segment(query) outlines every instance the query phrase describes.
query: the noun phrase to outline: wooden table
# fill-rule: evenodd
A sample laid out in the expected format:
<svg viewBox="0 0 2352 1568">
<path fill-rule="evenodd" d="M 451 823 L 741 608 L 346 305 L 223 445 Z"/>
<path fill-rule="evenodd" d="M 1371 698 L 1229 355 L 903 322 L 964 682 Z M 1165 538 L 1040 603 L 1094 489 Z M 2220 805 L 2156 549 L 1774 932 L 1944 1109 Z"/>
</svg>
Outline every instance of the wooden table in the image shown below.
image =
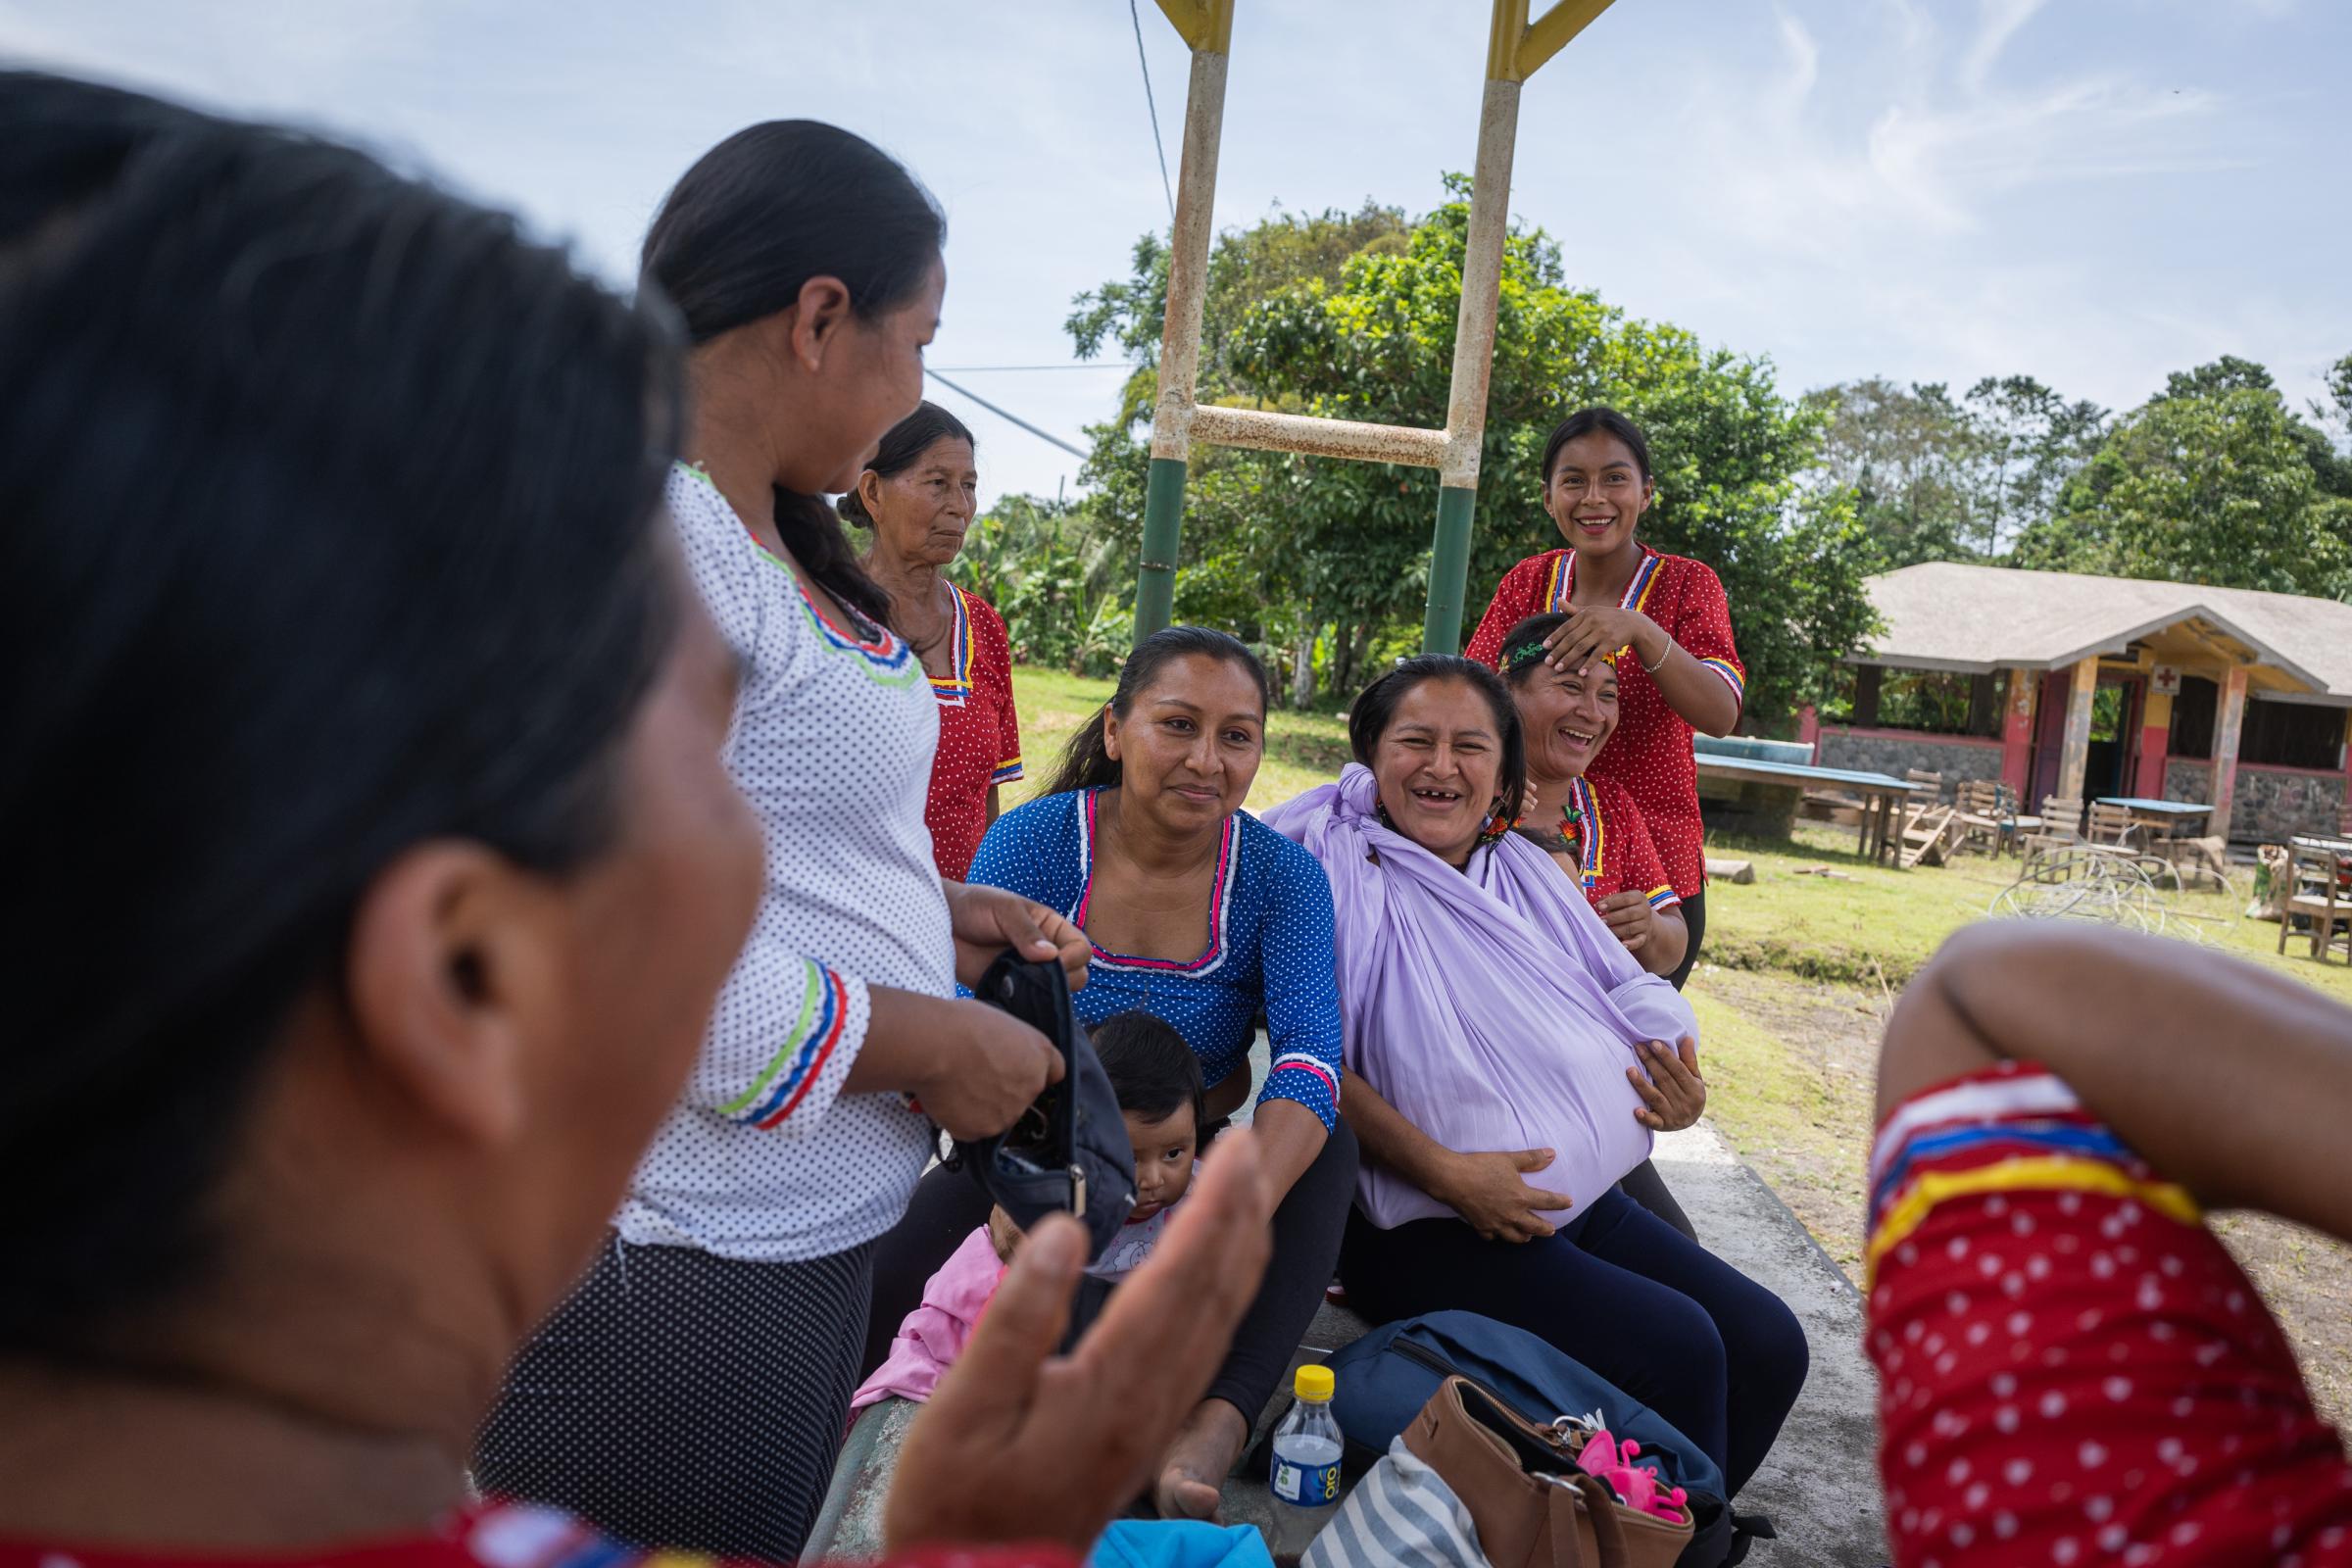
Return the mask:
<svg viewBox="0 0 2352 1568">
<path fill-rule="evenodd" d="M 2105 797 L 2097 799 L 2096 804 L 2125 808 L 2132 813 L 2134 821 L 2153 830 L 2158 838 L 2170 839 L 2180 836 L 2181 830 L 2196 820 L 2208 816 L 2213 808 L 2209 805 L 2149 798 L 2128 797 Z"/>
<path fill-rule="evenodd" d="M 1856 852 L 1874 860 L 1885 860 L 1896 846 L 1895 825 L 1900 820 L 1901 807 L 1919 787 L 1885 774 L 1700 753 L 1695 756 L 1698 776 L 1748 782 L 1788 783 L 1798 787 L 1825 786 L 1855 792 L 1864 799 Z"/>
</svg>

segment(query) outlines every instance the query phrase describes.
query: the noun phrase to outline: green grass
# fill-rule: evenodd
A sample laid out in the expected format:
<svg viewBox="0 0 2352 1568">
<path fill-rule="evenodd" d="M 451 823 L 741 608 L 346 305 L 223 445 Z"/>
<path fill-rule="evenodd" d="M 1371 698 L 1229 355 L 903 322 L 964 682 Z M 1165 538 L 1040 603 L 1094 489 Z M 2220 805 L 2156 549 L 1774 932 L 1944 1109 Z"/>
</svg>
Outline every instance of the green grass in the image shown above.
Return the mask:
<svg viewBox="0 0 2352 1568">
<path fill-rule="evenodd" d="M 1792 974 L 1801 978 L 1897 993 L 1953 929 L 1982 917 L 2015 875 L 2019 860 L 1963 855 L 1946 866 L 1901 870 L 1871 864 L 1854 855 L 1852 831 L 1800 823 L 1795 839 L 1763 842 L 1709 838 L 1709 856 L 1750 859 L 1757 873 L 1754 885 L 1709 884 L 1704 958 L 1727 967 Z M 2352 965 L 2314 962 L 2306 941 L 2290 936 L 2285 956 L 2277 955 L 2278 925 L 2243 918 L 2246 877 L 2241 871 L 2234 894 L 2200 889 L 2161 894 L 2168 915 L 2167 931 L 2296 976 L 2341 1002 L 2352 1004 Z M 1843 874 L 1839 879 L 1796 874 L 1800 868 L 1826 865 Z"/>
<path fill-rule="evenodd" d="M 1006 809 L 1040 793 L 1058 764 L 1061 752 L 1080 723 L 1094 714 L 1112 693 L 1112 680 L 1071 675 L 1058 670 L 1023 665 L 1013 669 L 1013 687 L 1022 729 L 1022 746 L 1026 777 L 1006 790 L 1003 805 Z M 1335 777 L 1348 758 L 1344 718 L 1332 714 L 1276 710 L 1268 716 L 1266 754 L 1247 804 L 1261 811 Z"/>
<path fill-rule="evenodd" d="M 1859 1176 L 1860 1152 L 1868 1148 L 1872 1134 L 1870 1082 L 1853 1071 L 1838 1072 L 1820 1055 L 1788 1041 L 1772 1021 L 1712 994 L 1703 974 L 1687 992 L 1703 1038 L 1702 1068 L 1708 1084 L 1707 1116 L 1807 1225 L 1835 1260 L 1851 1272 L 1859 1265 L 1863 1219 Z"/>
<path fill-rule="evenodd" d="M 1851 830 L 1800 823 L 1794 838 L 1760 842 L 1709 836 L 1709 855 L 1751 859 L 1758 877 L 1752 886 L 1715 882 L 1710 889 L 1703 959 L 1726 967 L 1848 986 L 1884 997 L 1897 994 L 1952 930 L 1984 916 L 2019 867 L 2017 859 L 1963 856 L 1947 866 L 1901 870 L 1869 863 L 1854 854 Z M 2234 894 L 2199 891 L 2164 894 L 2173 930 L 2300 978 L 2352 1005 L 2352 965 L 2313 962 L 2306 942 L 2290 939 L 2286 956 L 2276 955 L 2277 925 L 2242 918 L 2245 876 Z M 1013 670 L 1027 776 L 1006 791 L 1006 809 L 1042 791 L 1072 732 L 1108 699 L 1113 682 L 1025 664 Z M 1266 755 L 1247 804 L 1261 811 L 1336 775 L 1348 757 L 1344 718 L 1336 714 L 1276 710 L 1268 716 Z M 1838 878 L 1798 875 L 1799 868 L 1826 865 L 1843 874 Z"/>
</svg>

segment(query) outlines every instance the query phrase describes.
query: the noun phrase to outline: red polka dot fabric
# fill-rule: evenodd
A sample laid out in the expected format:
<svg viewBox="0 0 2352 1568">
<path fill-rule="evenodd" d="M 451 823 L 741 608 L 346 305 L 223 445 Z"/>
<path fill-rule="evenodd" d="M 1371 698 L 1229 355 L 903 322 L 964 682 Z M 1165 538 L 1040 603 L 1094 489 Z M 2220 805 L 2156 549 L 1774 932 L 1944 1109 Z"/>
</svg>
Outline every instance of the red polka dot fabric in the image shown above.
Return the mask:
<svg viewBox="0 0 2352 1568">
<path fill-rule="evenodd" d="M 2352 1473 L 2336 1436 L 2315 1413 L 2288 1346 L 2244 1274 L 2201 1222 L 2195 1203 L 2084 1112 L 2062 1082 L 2034 1067 L 2006 1064 L 1916 1096 L 1888 1117 L 1874 1154 L 1867 1346 L 1880 1377 L 1881 1467 L 1890 1544 L 1900 1568 L 2015 1568 L 2019 1565 L 2123 1564 L 2137 1568 L 2254 1564 L 2314 1568 L 2352 1565 Z"/>
<path fill-rule="evenodd" d="M 931 773 L 925 814 L 940 874 L 963 881 L 988 826 L 986 807 L 989 789 L 1020 779 L 1023 773 L 1017 715 L 1011 687 L 1008 637 L 1000 615 L 987 602 L 950 584 L 955 606 L 947 674 L 931 677 L 940 711 L 939 743 Z"/>
<path fill-rule="evenodd" d="M 1635 658 L 1618 660 L 1620 727 L 1590 766 L 1591 776 L 1622 783 L 1639 806 L 1678 898 L 1689 899 L 1705 888 L 1703 834 L 1697 797 L 1692 726 L 1673 710 Z M 1745 672 L 1735 646 L 1726 596 L 1717 575 L 1702 562 L 1644 549 L 1642 562 L 1621 597 L 1621 605 L 1646 615 L 1743 699 Z M 1567 609 L 1574 584 L 1574 551 L 1562 549 L 1523 560 L 1504 576 L 1466 650 L 1467 656 L 1491 666 L 1496 665 L 1505 632 L 1528 615 Z"/>
</svg>

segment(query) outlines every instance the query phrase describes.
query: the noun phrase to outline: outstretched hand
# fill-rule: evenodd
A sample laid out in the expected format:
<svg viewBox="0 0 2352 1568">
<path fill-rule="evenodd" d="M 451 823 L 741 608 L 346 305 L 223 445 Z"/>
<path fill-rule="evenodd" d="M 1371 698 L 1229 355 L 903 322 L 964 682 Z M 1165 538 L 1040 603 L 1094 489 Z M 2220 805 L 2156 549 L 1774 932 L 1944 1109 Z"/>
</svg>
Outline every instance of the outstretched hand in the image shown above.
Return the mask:
<svg viewBox="0 0 2352 1568">
<path fill-rule="evenodd" d="M 1071 1355 L 1056 1356 L 1088 1249 L 1085 1228 L 1067 1215 L 1051 1216 L 1030 1229 L 958 1361 L 907 1432 L 884 1516 L 884 1547 L 893 1554 L 926 1544 L 979 1544 L 1051 1539 L 1083 1553 L 1115 1512 L 1149 1486 L 1163 1451 L 1209 1383 L 1259 1282 L 1270 1248 L 1258 1150 L 1244 1131 L 1218 1140 L 1191 1192 L 1147 1262 L 1122 1284 Z"/>
</svg>

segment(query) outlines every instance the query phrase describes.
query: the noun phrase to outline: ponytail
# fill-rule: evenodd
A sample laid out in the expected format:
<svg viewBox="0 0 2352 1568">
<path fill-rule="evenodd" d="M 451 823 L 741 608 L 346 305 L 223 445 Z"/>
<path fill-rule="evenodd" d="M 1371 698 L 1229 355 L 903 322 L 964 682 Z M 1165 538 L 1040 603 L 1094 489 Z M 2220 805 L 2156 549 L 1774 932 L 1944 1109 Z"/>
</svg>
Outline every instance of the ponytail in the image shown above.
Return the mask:
<svg viewBox="0 0 2352 1568">
<path fill-rule="evenodd" d="M 833 511 L 818 498 L 802 495 L 777 485 L 774 489 L 774 518 L 778 534 L 802 571 L 835 599 L 877 626 L 888 627 L 891 608 L 887 592 L 866 573 Z"/>
<path fill-rule="evenodd" d="M 1105 722 L 1115 710 L 1116 699 L 1105 703 L 1079 727 L 1066 744 L 1058 766 L 1045 793 L 1060 794 L 1113 786 L 1121 780 L 1121 764 L 1106 752 Z"/>
</svg>

